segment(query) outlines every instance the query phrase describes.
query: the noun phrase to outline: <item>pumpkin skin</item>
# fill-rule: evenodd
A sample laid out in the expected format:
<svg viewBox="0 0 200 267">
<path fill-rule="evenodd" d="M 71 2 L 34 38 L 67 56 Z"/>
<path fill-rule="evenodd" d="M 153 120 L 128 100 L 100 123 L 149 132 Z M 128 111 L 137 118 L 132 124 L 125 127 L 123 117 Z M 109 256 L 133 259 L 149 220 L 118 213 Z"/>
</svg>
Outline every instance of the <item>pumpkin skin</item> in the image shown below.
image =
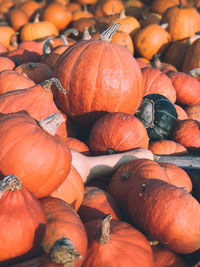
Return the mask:
<svg viewBox="0 0 200 267">
<path fill-rule="evenodd" d="M 186 148 L 182 145 L 171 140 L 160 140 L 156 141 L 150 142 L 148 149 L 152 151 L 153 154 L 158 155 L 180 155 L 187 154 L 188 152 Z"/>
<path fill-rule="evenodd" d="M 52 197 L 46 197 L 39 200 L 41 204 L 47 219 L 47 227 L 44 239 L 43 240 L 41 246 L 47 254 L 50 250 L 56 240 L 65 238 L 71 241 L 71 246 L 66 250 L 70 253 L 66 253 L 65 257 L 68 261 L 67 260 L 67 265 L 77 267 L 81 266 L 85 257 L 87 249 L 87 237 L 85 229 L 83 224 L 78 215 L 72 207 L 64 201 L 58 198 Z M 71 253 L 70 252 L 72 248 Z"/>
<path fill-rule="evenodd" d="M 184 109 L 180 106 L 178 104 L 174 104 L 175 110 L 176 108 L 177 116 L 177 120 L 183 120 L 188 119 L 188 116 L 185 110 L 186 109 Z"/>
<path fill-rule="evenodd" d="M 185 111 L 188 116 L 189 119 L 193 119 L 199 121 L 200 123 L 200 104 L 196 104 L 198 105 L 194 105 L 186 106 L 184 109 Z"/>
<path fill-rule="evenodd" d="M 0 56 L 0 72 L 1 72 L 5 70 L 13 70 L 15 68 L 15 64 L 12 60 L 7 57 L 3 56 Z"/>
<path fill-rule="evenodd" d="M 15 70 L 5 70 L 0 73 L 0 94 L 2 94 L 12 90 L 20 89 L 24 89 L 35 85 L 34 81 L 25 76 L 25 75 L 17 73 Z"/>
<path fill-rule="evenodd" d="M 22 9 L 18 8 L 14 8 L 10 10 L 9 9 L 8 16 L 8 17 L 10 24 L 15 31 L 21 30 L 20 29 L 21 27 L 29 22 L 29 19 L 27 15 Z"/>
<path fill-rule="evenodd" d="M 142 72 L 144 83 L 144 96 L 150 94 L 161 94 L 168 98 L 172 103 L 175 103 L 176 99 L 176 90 L 173 85 L 169 78 L 167 75 L 157 68 L 149 67 L 144 67 L 146 68 L 142 68 Z"/>
<path fill-rule="evenodd" d="M 23 48 L 18 48 L 14 49 L 7 53 L 7 57 L 11 59 L 17 65 L 30 62 L 31 61 L 36 61 L 37 59 L 33 53 Z"/>
<path fill-rule="evenodd" d="M 153 240 L 157 240 L 167 248 L 176 253 L 180 253 L 185 254 L 194 252 L 200 248 L 199 233 L 200 235 L 200 226 L 199 222 L 200 218 L 200 205 L 196 199 L 189 193 L 185 190 L 177 187 L 164 181 L 157 179 L 137 179 L 129 194 L 128 201 L 128 206 L 130 215 L 138 227 Z"/>
<path fill-rule="evenodd" d="M 108 214 L 111 214 L 113 219 L 119 219 L 120 217 L 120 213 L 117 204 L 110 194 L 106 191 L 95 186 L 85 186 L 85 189 L 84 198 L 79 210 L 78 209 L 78 213 L 83 223 L 96 219 L 100 219 L 104 216 Z"/>
<path fill-rule="evenodd" d="M 168 178 L 168 182 L 178 187 L 180 187 L 184 188 L 189 192 L 193 191 L 192 190 L 192 183 L 190 178 L 188 174 L 181 168 L 174 164 L 170 163 L 159 163 L 160 165 L 164 170 Z"/>
<path fill-rule="evenodd" d="M 67 94 L 64 98 L 55 90 L 55 99 L 58 106 L 62 111 L 70 116 L 76 121 L 85 125 L 91 125 L 101 116 L 108 112 L 122 112 L 134 114 L 138 108 L 142 100 L 143 94 L 143 83 L 141 71 L 129 50 L 117 44 L 107 41 L 102 40 L 109 32 L 113 32 L 113 28 L 109 28 L 107 32 L 101 35 L 101 38 L 78 42 L 67 49 L 59 58 L 54 69 L 53 76 L 59 79 L 67 92 Z M 87 75 L 85 72 L 85 66 L 87 66 Z"/>
<path fill-rule="evenodd" d="M 71 149 L 72 149 L 81 153 L 87 156 L 90 156 L 91 155 L 89 147 L 82 141 L 81 141 L 78 139 L 74 137 L 68 137 L 67 140 L 67 144 L 70 150 Z"/>
<path fill-rule="evenodd" d="M 154 258 L 154 263 L 156 267 L 165 267 L 163 266 L 172 267 L 189 267 L 189 265 L 184 262 L 182 258 L 178 255 L 174 253 L 168 249 L 158 245 L 152 245 L 152 247 Z"/>
<path fill-rule="evenodd" d="M 71 165 L 69 173 L 64 181 L 51 195 L 52 197 L 56 197 L 61 199 L 68 203 L 69 204 L 70 204 L 77 212 L 83 200 L 84 194 L 84 185 L 83 180 L 77 170 Z"/>
<path fill-rule="evenodd" d="M 15 34 L 15 30 L 12 27 L 8 26 L 0 26 L 1 35 L 0 38 L 0 43 L 7 48 L 9 47 L 11 41 L 11 37 Z"/>
<path fill-rule="evenodd" d="M 172 134 L 171 139 L 178 143 L 182 144 L 184 146 L 190 151 L 192 151 L 200 148 L 200 122 L 199 122 L 196 120 L 191 119 L 187 119 L 185 120 L 177 121 L 177 123 L 174 129 Z"/>
<path fill-rule="evenodd" d="M 111 215 L 107 215 L 105 219 L 99 220 L 93 220 L 85 223 L 85 227 L 87 232 L 88 238 L 88 249 L 87 253 L 86 258 L 83 265 L 85 267 L 120 267 L 118 266 L 137 267 L 141 266 L 148 267 L 153 267 L 152 250 L 146 238 L 142 233 L 126 222 L 118 220 L 111 219 Z M 116 262 L 115 255 L 118 255 Z"/>
<path fill-rule="evenodd" d="M 177 114 L 176 110 L 174 106 L 164 95 L 156 94 L 150 94 L 145 96 L 144 97 L 142 103 L 137 112 L 135 115 L 138 118 L 142 121 L 147 130 L 148 135 L 150 139 L 150 141 L 160 140 L 165 139 L 170 136 L 176 124 L 177 118 Z"/>
<path fill-rule="evenodd" d="M 15 258 L 20 256 L 26 258 L 29 254 L 29 257 L 38 250 L 44 236 L 46 229 L 46 218 L 41 206 L 38 200 L 24 187 L 19 179 L 13 175 L 9 175 L 0 180 L 0 206 L 1 210 L 0 219 L 1 225 L 0 240 L 0 247 L 1 251 L 0 260 L 0 266 L 5 265 L 2 263 L 8 260 L 12 261 Z M 7 264 L 6 266 L 11 266 Z"/>
<path fill-rule="evenodd" d="M 17 112 L 21 110 L 26 110 L 29 114 L 32 117 L 36 120 L 41 120 L 47 117 L 56 112 L 63 114 L 56 106 L 53 99 L 52 86 L 54 83 L 51 79 L 43 82 L 44 83 L 34 85 L 24 89 L 14 90 L 0 96 L 0 112 L 4 114 Z M 66 124 L 64 123 L 58 127 L 57 133 L 62 139 L 67 140 L 67 133 Z"/>
<path fill-rule="evenodd" d="M 139 119 L 129 114 L 125 113 L 115 112 L 117 113 L 109 113 L 100 118 L 93 126 L 89 138 L 89 146 L 94 154 L 108 154 L 125 151 L 136 148 L 148 148 L 149 141 L 146 129 Z"/>
<path fill-rule="evenodd" d="M 0 169 L 1 175 L 8 175 L 10 172 L 19 177 L 26 188 L 30 191 L 38 198 L 51 194 L 65 179 L 69 172 L 71 163 L 71 154 L 63 139 L 56 135 L 52 135 L 46 132 L 39 126 L 37 121 L 32 118 L 26 111 L 20 111 L 19 112 L 0 115 L 0 133 L 1 139 L 0 144 L 2 147 L 0 155 Z M 15 159 L 13 164 L 13 158 Z"/>
<path fill-rule="evenodd" d="M 178 72 L 170 71 L 165 74 L 171 79 L 171 80 L 174 87 L 176 91 L 176 100 L 178 104 L 187 105 L 191 105 L 200 104 L 200 84 L 198 80 L 190 75 L 187 74 L 183 72 Z"/>
</svg>

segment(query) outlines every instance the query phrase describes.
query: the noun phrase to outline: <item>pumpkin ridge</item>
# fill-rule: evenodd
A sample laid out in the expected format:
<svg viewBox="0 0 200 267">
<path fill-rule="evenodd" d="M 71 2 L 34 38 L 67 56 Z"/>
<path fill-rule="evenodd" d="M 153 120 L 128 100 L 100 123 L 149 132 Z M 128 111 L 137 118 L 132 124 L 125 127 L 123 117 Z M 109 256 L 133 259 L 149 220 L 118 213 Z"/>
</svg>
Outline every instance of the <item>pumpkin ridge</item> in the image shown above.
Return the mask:
<svg viewBox="0 0 200 267">
<path fill-rule="evenodd" d="M 96 40 L 91 40 L 90 42 L 86 41 L 86 45 L 83 49 L 79 54 L 76 60 L 71 68 L 70 73 L 68 79 L 68 84 L 67 88 L 70 88 L 71 79 L 73 71 L 76 65 L 78 65 L 81 58 L 81 55 L 90 47 L 92 47 L 90 46 L 98 41 L 98 39 Z M 72 101 L 68 101 L 68 103 L 70 107 L 71 110 L 70 102 Z"/>
<path fill-rule="evenodd" d="M 122 81 L 121 91 L 123 92 L 123 87 L 124 89 L 123 83 L 123 79 L 124 81 L 123 76 L 124 76 L 122 72 L 123 72 L 123 68 L 120 68 L 122 77 L 121 81 Z M 113 49 L 115 48 L 111 47 L 115 54 L 117 54 L 117 56 L 119 59 L 121 54 L 119 52 L 118 54 L 118 49 Z M 121 92 L 120 96 L 120 100 L 119 103 L 117 107 L 117 111 L 118 110 L 120 105 L 121 105 L 121 101 L 122 97 L 123 94 Z M 119 60 L 119 61 L 121 65 L 121 60 Z"/>
<path fill-rule="evenodd" d="M 149 78 L 148 81 L 148 86 L 146 87 L 147 86 L 144 87 L 148 89 L 148 92 L 145 92 L 145 96 L 146 95 L 150 94 L 149 89 L 150 87 L 151 89 L 152 84 L 153 84 L 160 74 L 160 72 L 156 72 L 158 73 L 154 73 L 154 74 L 149 81 Z M 149 67 L 145 67 L 144 69 L 148 68 Z M 146 81 L 145 84 L 146 85 Z"/>
</svg>

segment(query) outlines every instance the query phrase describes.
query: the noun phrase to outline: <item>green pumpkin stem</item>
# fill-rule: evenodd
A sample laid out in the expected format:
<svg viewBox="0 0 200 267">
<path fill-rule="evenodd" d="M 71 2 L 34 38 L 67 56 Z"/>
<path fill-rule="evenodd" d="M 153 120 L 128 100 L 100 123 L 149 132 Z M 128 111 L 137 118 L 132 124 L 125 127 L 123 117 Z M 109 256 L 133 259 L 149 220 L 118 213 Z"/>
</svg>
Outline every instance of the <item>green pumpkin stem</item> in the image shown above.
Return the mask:
<svg viewBox="0 0 200 267">
<path fill-rule="evenodd" d="M 44 43 L 43 50 L 43 55 L 46 55 L 50 54 L 52 50 L 51 43 L 53 43 L 53 41 L 50 37 L 46 39 Z"/>
<path fill-rule="evenodd" d="M 20 190 L 23 186 L 21 181 L 15 176 L 11 174 L 12 175 L 7 175 L 4 179 L 0 181 L 0 198 L 2 197 L 5 191 L 15 191 Z"/>
<path fill-rule="evenodd" d="M 182 0 L 179 0 L 179 8 L 185 8 L 185 7 Z"/>
<path fill-rule="evenodd" d="M 111 42 L 113 35 L 117 32 L 119 27 L 121 24 L 119 23 L 115 23 L 106 30 L 102 33 L 100 34 L 99 39 L 105 41 Z"/>
<path fill-rule="evenodd" d="M 60 82 L 57 78 L 51 78 L 47 80 L 45 80 L 39 84 L 44 88 L 44 89 L 48 91 L 52 91 L 52 85 L 55 85 L 59 90 L 60 91 L 64 94 L 66 94 L 66 90 L 63 87 Z"/>
<path fill-rule="evenodd" d="M 125 19 L 126 18 L 125 9 L 122 9 L 122 10 L 120 14 L 119 19 Z"/>
<path fill-rule="evenodd" d="M 153 60 L 151 65 L 155 68 L 161 68 L 163 66 L 160 60 L 160 58 L 158 54 L 154 54 L 156 55 L 153 55 Z"/>
<path fill-rule="evenodd" d="M 83 36 L 82 40 L 90 40 L 92 37 L 89 32 L 88 27 L 85 27 L 84 29 Z"/>
<path fill-rule="evenodd" d="M 110 222 L 112 218 L 112 216 L 113 215 L 110 214 L 106 215 L 106 216 L 102 218 L 100 227 L 98 232 L 97 233 L 97 239 L 98 243 L 102 244 L 100 245 L 105 245 L 110 239 Z"/>
<path fill-rule="evenodd" d="M 74 265 L 73 261 L 76 259 L 80 259 L 81 257 L 82 256 L 78 253 L 71 240 L 67 238 L 62 238 L 58 240 L 57 240 L 51 248 L 49 252 L 49 256 L 54 263 L 58 264 L 62 264 L 67 266 L 71 266 L 73 267 Z"/>
<path fill-rule="evenodd" d="M 65 119 L 62 114 L 58 113 L 55 113 L 51 115 L 44 119 L 39 121 L 38 123 L 41 128 L 46 132 L 52 136 L 55 136 L 58 128 L 64 121 L 65 123 Z"/>
</svg>

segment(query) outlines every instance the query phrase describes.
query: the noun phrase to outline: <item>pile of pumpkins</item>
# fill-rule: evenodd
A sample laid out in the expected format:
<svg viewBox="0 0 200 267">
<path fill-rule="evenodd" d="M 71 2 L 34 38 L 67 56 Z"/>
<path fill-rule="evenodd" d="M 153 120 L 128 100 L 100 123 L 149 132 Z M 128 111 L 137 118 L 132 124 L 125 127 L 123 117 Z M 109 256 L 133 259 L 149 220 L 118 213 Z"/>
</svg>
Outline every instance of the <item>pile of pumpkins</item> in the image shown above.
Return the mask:
<svg viewBox="0 0 200 267">
<path fill-rule="evenodd" d="M 184 267 L 200 267 L 200 176 L 199 169 L 195 175 L 173 162 L 173 156 L 182 157 L 193 154 L 198 155 L 200 148 L 200 0 L 4 0 L 0 0 L 0 229 L 0 267 L 7 267 L 57 267 Z M 171 157 L 172 163 L 159 163 L 157 159 L 162 155 Z"/>
</svg>

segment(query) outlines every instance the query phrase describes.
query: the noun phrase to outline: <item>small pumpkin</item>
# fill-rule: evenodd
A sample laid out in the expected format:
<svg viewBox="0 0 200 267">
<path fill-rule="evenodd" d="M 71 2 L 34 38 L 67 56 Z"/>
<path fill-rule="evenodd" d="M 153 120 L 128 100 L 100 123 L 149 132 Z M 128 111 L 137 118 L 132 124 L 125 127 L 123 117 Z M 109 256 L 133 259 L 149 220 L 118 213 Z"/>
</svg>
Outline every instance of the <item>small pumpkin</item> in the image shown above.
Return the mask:
<svg viewBox="0 0 200 267">
<path fill-rule="evenodd" d="M 188 152 L 186 148 L 182 145 L 171 140 L 156 140 L 158 141 L 154 141 L 150 142 L 148 149 L 151 150 L 153 154 L 158 155 L 180 155 L 187 154 Z"/>
<path fill-rule="evenodd" d="M 199 121 L 200 123 L 200 104 L 198 104 L 194 105 L 186 106 L 184 109 L 189 119 L 193 119 Z"/>
<path fill-rule="evenodd" d="M 29 22 L 29 19 L 27 14 L 20 8 L 14 8 L 10 10 L 9 9 L 8 16 L 8 17 L 10 24 L 15 31 L 21 30 L 20 29 L 21 27 Z"/>
<path fill-rule="evenodd" d="M 196 120 L 191 119 L 187 119 L 185 120 L 177 121 L 176 125 L 172 133 L 172 137 L 171 135 L 172 140 L 181 144 L 186 147 L 189 151 L 194 150 L 196 150 L 200 148 L 200 122 Z"/>
<path fill-rule="evenodd" d="M 98 120 L 96 122 L 93 126 L 89 138 L 89 144 L 90 148 L 94 154 L 108 154 L 120 152 L 129 150 L 137 148 L 148 148 L 149 141 L 148 136 L 146 129 L 141 121 L 136 117 L 126 113 L 115 112 L 117 113 L 109 113 L 105 115 Z"/>
<path fill-rule="evenodd" d="M 86 145 L 87 144 L 77 138 L 73 137 L 68 137 L 67 140 L 67 144 L 70 150 L 71 149 L 72 149 L 81 153 L 87 156 L 90 156 L 91 155 L 89 147 Z"/>
<path fill-rule="evenodd" d="M 7 57 L 3 56 L 0 56 L 0 72 L 1 72 L 5 70 L 13 70 L 15 68 L 15 64 L 12 60 Z"/>
<path fill-rule="evenodd" d="M 34 254 L 38 249 L 44 237 L 46 229 L 46 217 L 42 208 L 39 202 L 23 185 L 20 179 L 13 175 L 9 175 L 0 180 L 0 206 L 1 210 L 0 217 L 1 226 L 0 237 L 0 247 L 1 251 L 0 258 L 0 265 L 7 266 L 10 264 L 6 265 L 5 261 L 13 262 L 17 257 L 26 258 L 29 254 L 29 257 L 34 255 Z"/>
<path fill-rule="evenodd" d="M 175 110 L 176 108 L 177 116 L 177 120 L 181 120 L 188 119 L 188 116 L 184 108 L 177 104 L 174 104 Z"/>
<path fill-rule="evenodd" d="M 199 68 L 200 66 L 200 58 L 199 54 L 200 44 L 200 38 L 199 38 L 189 47 L 186 53 L 182 68 L 182 71 L 185 72 L 191 71 L 192 69 Z"/>
<path fill-rule="evenodd" d="M 145 96 L 144 97 L 142 103 L 135 115 L 142 122 L 146 128 L 150 141 L 159 140 L 165 139 L 169 137 L 173 131 L 175 127 L 177 119 L 177 114 L 176 110 L 174 106 L 168 98 L 163 95 L 157 94 L 150 94 Z"/>
</svg>

